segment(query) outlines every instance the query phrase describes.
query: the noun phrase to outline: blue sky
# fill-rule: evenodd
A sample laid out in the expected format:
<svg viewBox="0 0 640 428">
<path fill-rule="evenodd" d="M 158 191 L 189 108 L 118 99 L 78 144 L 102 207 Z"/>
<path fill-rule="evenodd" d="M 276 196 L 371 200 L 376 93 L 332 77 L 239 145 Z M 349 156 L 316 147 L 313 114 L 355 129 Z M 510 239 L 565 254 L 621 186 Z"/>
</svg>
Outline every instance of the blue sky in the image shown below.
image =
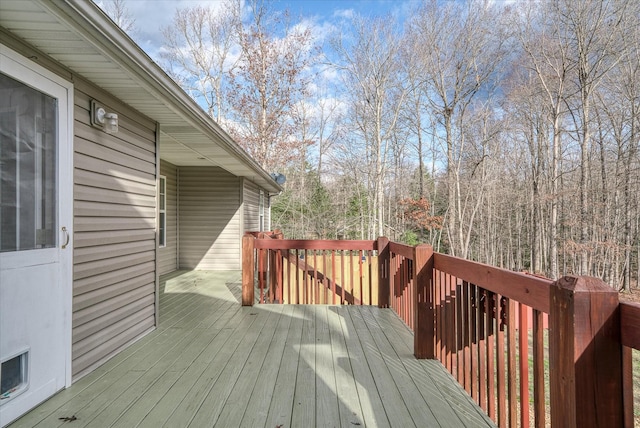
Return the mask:
<svg viewBox="0 0 640 428">
<path fill-rule="evenodd" d="M 318 17 L 322 19 L 330 20 L 342 11 L 351 10 L 363 15 L 379 15 L 389 13 L 395 13 L 404 2 L 396 0 L 282 0 L 274 3 L 282 8 L 287 8 L 292 12 L 293 16 L 300 15 L 307 17 Z"/>
<path fill-rule="evenodd" d="M 365 16 L 375 16 L 388 14 L 401 15 L 406 14 L 410 6 L 418 0 L 277 0 L 273 3 L 276 8 L 289 10 L 294 21 L 301 20 L 311 20 L 320 28 L 329 24 L 335 24 L 343 17 L 351 13 L 356 13 Z M 162 43 L 162 36 L 160 30 L 170 24 L 176 9 L 197 5 L 212 6 L 222 3 L 218 0 L 127 0 L 126 5 L 135 20 L 136 33 L 133 37 L 149 55 L 156 59 L 156 55 Z M 93 0 L 100 5 L 105 0 Z"/>
</svg>

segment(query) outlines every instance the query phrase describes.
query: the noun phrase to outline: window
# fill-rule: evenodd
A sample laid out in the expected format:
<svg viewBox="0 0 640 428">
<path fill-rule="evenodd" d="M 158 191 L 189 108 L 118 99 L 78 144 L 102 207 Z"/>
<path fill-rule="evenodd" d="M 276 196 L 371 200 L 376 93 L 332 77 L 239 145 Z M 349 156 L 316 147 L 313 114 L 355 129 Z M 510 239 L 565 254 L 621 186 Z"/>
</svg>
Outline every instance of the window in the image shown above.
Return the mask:
<svg viewBox="0 0 640 428">
<path fill-rule="evenodd" d="M 166 247 L 166 176 L 160 176 L 159 181 L 159 247 Z"/>
<path fill-rule="evenodd" d="M 264 231 L 264 224 L 265 200 L 264 193 L 261 189 L 259 195 L 259 231 Z"/>
<path fill-rule="evenodd" d="M 0 74 L 0 252 L 19 251 L 56 247 L 56 160 L 58 107 L 57 100 L 3 74 Z"/>
</svg>

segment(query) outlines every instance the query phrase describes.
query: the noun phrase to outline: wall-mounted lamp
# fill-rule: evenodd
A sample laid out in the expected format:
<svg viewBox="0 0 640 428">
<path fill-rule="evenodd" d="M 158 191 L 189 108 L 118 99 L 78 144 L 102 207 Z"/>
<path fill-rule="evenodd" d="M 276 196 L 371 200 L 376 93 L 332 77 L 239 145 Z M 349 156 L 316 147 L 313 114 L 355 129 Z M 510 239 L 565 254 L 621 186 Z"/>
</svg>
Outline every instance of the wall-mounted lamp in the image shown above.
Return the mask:
<svg viewBox="0 0 640 428">
<path fill-rule="evenodd" d="M 91 100 L 91 122 L 93 126 L 101 128 L 108 134 L 114 134 L 118 132 L 118 115 L 114 113 L 107 112 L 104 107 L 98 104 L 95 100 Z"/>
</svg>

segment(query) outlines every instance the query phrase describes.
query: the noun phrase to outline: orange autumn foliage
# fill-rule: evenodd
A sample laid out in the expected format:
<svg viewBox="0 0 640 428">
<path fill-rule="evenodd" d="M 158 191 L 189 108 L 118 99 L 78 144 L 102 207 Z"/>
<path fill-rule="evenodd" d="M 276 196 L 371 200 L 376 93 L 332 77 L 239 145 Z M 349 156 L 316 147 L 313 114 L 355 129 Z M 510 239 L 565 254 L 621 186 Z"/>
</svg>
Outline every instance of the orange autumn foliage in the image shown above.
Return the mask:
<svg viewBox="0 0 640 428">
<path fill-rule="evenodd" d="M 406 198 L 401 200 L 399 204 L 403 209 L 403 214 L 405 219 L 410 226 L 417 229 L 425 229 L 427 230 L 438 229 L 442 227 L 442 216 L 432 216 L 429 214 L 430 204 L 425 198 L 416 199 L 410 198 Z"/>
</svg>

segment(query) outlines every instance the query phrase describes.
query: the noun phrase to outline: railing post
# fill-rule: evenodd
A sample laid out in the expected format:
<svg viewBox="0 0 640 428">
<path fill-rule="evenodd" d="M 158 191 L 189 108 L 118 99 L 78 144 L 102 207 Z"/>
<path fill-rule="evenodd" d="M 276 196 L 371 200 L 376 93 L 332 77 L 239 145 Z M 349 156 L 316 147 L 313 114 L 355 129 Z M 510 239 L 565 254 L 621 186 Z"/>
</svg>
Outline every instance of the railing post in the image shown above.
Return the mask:
<svg viewBox="0 0 640 428">
<path fill-rule="evenodd" d="M 253 306 L 254 300 L 255 263 L 254 262 L 254 245 L 255 237 L 249 234 L 245 234 L 242 238 L 242 306 Z"/>
<path fill-rule="evenodd" d="M 414 294 L 413 298 L 414 306 L 414 354 L 416 358 L 423 359 L 430 359 L 434 358 L 434 307 L 433 284 L 433 270 L 434 266 L 433 255 L 433 249 L 430 245 L 419 245 L 414 248 L 413 276 L 414 284 Z"/>
<path fill-rule="evenodd" d="M 378 308 L 388 308 L 390 305 L 390 280 L 389 273 L 390 269 L 389 265 L 390 261 L 389 238 L 385 237 L 379 237 L 377 241 L 378 255 Z"/>
<path fill-rule="evenodd" d="M 620 344 L 620 325 L 618 292 L 596 278 L 567 276 L 559 279 L 551 285 L 550 300 L 549 349 L 550 365 L 551 426 L 571 428 L 578 427 L 624 427 L 622 360 L 622 348 Z"/>
<path fill-rule="evenodd" d="M 271 285 L 275 302 L 281 304 L 284 302 L 283 278 L 283 262 L 282 255 L 280 250 L 271 250 L 272 258 L 271 267 L 272 271 L 271 276 Z M 273 235 L 273 239 L 281 240 L 285 237 L 277 228 Z"/>
</svg>

